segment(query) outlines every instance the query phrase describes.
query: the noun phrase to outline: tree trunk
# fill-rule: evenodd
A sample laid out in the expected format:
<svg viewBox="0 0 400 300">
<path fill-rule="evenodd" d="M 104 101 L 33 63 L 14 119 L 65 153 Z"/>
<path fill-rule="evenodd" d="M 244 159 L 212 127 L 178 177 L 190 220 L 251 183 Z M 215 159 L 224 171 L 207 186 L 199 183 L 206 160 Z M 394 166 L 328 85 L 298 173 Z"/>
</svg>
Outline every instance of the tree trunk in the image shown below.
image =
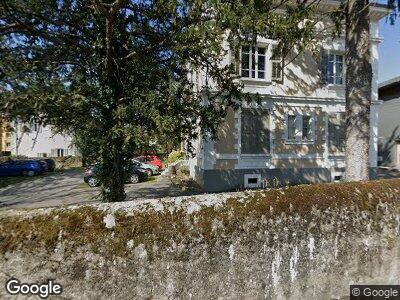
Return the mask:
<svg viewBox="0 0 400 300">
<path fill-rule="evenodd" d="M 109 141 L 107 146 L 103 146 L 104 148 L 108 148 L 108 151 L 104 151 L 102 157 L 102 170 L 101 174 L 102 186 L 102 197 L 103 201 L 109 202 L 113 202 L 124 201 L 126 196 L 125 192 L 124 187 L 125 182 L 129 175 L 125 167 L 125 161 L 123 157 L 122 150 L 122 143 L 119 139 L 114 139 Z"/>
<path fill-rule="evenodd" d="M 346 53 L 345 57 L 346 69 L 346 123 L 345 178 L 346 181 L 360 181 L 369 179 L 369 158 L 370 124 L 371 89 L 372 75 L 372 71 L 370 55 L 370 29 L 369 0 L 347 0 L 346 29 Z"/>
</svg>

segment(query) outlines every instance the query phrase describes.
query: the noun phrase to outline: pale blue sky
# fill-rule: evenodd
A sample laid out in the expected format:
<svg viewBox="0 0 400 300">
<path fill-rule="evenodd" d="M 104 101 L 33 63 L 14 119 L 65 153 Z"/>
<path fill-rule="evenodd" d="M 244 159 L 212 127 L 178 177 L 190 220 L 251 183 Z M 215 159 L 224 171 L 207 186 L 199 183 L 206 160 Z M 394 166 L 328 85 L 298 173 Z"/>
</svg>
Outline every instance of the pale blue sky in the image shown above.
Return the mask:
<svg viewBox="0 0 400 300">
<path fill-rule="evenodd" d="M 389 20 L 383 19 L 380 22 L 380 36 L 384 39 L 381 43 L 379 47 L 379 59 L 378 82 L 380 83 L 387 80 L 400 75 L 400 21 L 398 18 L 395 25 L 390 25 Z"/>
</svg>

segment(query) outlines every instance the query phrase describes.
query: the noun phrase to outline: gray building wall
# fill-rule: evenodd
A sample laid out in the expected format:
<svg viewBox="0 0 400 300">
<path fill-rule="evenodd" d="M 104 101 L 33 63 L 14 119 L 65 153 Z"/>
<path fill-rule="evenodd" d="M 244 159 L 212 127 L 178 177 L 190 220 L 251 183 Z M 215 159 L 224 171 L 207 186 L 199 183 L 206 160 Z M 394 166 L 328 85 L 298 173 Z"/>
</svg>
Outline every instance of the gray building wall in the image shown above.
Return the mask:
<svg viewBox="0 0 400 300">
<path fill-rule="evenodd" d="M 400 153 L 400 76 L 387 82 L 382 83 L 379 88 L 379 99 L 384 101 L 379 112 L 378 133 L 379 140 L 378 148 L 378 154 L 380 158 L 380 165 L 384 166 L 400 168 L 400 164 L 399 159 Z"/>
</svg>

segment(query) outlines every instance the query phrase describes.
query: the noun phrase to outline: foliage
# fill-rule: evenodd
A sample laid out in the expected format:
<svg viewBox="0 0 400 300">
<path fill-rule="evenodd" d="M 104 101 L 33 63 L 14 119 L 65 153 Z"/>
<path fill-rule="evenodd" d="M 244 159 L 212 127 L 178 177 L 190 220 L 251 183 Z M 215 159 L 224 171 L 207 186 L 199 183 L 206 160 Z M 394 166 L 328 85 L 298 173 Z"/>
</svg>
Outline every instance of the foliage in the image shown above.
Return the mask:
<svg viewBox="0 0 400 300">
<path fill-rule="evenodd" d="M 173 163 L 179 160 L 184 158 L 184 154 L 183 152 L 178 150 L 175 150 L 173 151 L 168 155 L 167 162 L 169 164 Z"/>
<path fill-rule="evenodd" d="M 312 25 L 298 26 L 299 22 L 310 18 L 315 3 L 309 4 L 305 1 L 290 2 L 285 0 L 278 4 L 274 1 L 172 0 L 147 1 L 119 0 L 74 0 L 0 0 L 0 102 L 2 117 L 27 121 L 34 116 L 44 125 L 50 124 L 60 131 L 73 135 L 83 155 L 90 161 L 98 161 L 103 165 L 102 182 L 102 198 L 106 201 L 120 201 L 125 199 L 123 166 L 133 153 L 141 153 L 152 147 L 157 141 L 169 141 L 173 146 L 184 140 L 190 141 L 200 135 L 214 135 L 229 106 L 237 107 L 241 101 L 250 100 L 250 96 L 242 92 L 241 86 L 232 74 L 232 66 L 221 63 L 230 50 L 237 54 L 241 44 L 253 42 L 256 36 L 272 38 L 281 41 L 279 48 L 286 54 L 295 46 L 300 48 L 312 39 Z M 287 10 L 287 14 L 278 13 L 278 10 Z"/>
</svg>

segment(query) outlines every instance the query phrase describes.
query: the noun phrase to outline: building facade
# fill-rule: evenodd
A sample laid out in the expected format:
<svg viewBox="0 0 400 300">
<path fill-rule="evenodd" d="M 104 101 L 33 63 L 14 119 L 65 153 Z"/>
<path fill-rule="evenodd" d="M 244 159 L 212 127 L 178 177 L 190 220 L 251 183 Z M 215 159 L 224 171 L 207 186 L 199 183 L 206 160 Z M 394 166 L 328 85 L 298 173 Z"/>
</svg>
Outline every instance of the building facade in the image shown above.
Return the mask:
<svg viewBox="0 0 400 300">
<path fill-rule="evenodd" d="M 378 135 L 379 141 L 378 145 L 379 153 L 379 164 L 386 167 L 392 167 L 400 169 L 400 76 L 384 82 L 379 85 L 379 98 L 382 102 L 379 113 L 379 118 Z"/>
<path fill-rule="evenodd" d="M 10 144 L 10 150 L 12 155 L 31 157 L 56 157 L 75 156 L 77 155 L 77 151 L 72 142 L 72 138 L 67 135 L 56 133 L 52 130 L 51 126 L 44 126 L 34 120 L 29 123 L 23 123 L 16 121 L 12 123 L 12 129 L 13 127 Z"/>
<path fill-rule="evenodd" d="M 303 183 L 327 182 L 340 179 L 344 172 L 345 96 L 345 73 L 344 59 L 345 45 L 344 36 L 333 40 L 329 34 L 323 35 L 315 43 L 318 51 L 307 51 L 294 58 L 297 54 L 284 58 L 292 63 L 285 65 L 281 58 L 273 57 L 275 41 L 267 39 L 258 39 L 256 45 L 241 48 L 240 62 L 234 61 L 233 54 L 227 55 L 224 64 L 237 64 L 237 72 L 244 85 L 244 91 L 260 95 L 261 103 L 243 104 L 240 110 L 229 110 L 225 120 L 219 129 L 218 138 L 214 140 L 200 138 L 194 142 L 196 155 L 189 160 L 190 173 L 206 191 L 218 191 L 256 187 Z M 378 67 L 378 45 L 380 41 L 378 29 L 378 21 L 387 14 L 386 8 L 379 6 L 371 7 L 371 51 L 373 71 L 370 144 L 370 155 L 371 175 L 376 175 L 378 135 L 378 112 L 379 108 L 377 75 Z M 327 9 L 336 2 L 326 2 Z M 195 76 L 196 81 L 204 80 L 201 76 Z"/>
<path fill-rule="evenodd" d="M 9 130 L 9 125 L 7 122 L 0 120 L 0 156 L 4 155 L 3 156 L 11 154 L 11 137 L 12 135 L 10 131 Z"/>
</svg>

